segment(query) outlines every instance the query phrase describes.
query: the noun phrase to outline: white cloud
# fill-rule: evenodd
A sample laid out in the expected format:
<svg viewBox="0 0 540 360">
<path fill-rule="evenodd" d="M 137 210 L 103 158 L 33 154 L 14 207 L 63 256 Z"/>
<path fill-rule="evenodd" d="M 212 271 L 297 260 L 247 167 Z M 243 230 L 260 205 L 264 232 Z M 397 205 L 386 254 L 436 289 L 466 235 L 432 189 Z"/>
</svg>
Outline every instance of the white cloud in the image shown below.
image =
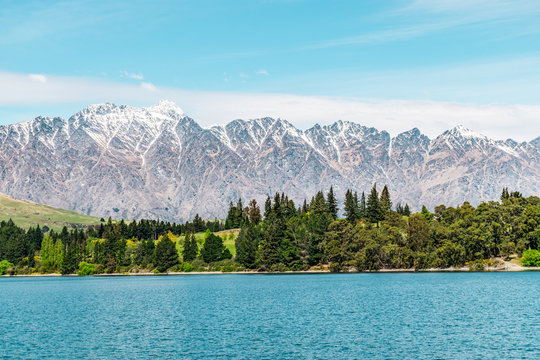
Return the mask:
<svg viewBox="0 0 540 360">
<path fill-rule="evenodd" d="M 29 78 L 34 81 L 42 83 L 46 83 L 47 81 L 47 77 L 41 74 L 29 74 L 28 77 Z"/>
<path fill-rule="evenodd" d="M 151 83 L 147 82 L 141 82 L 141 87 L 146 90 L 151 91 L 153 92 L 157 90 L 156 86 Z"/>
<path fill-rule="evenodd" d="M 136 73 L 124 71 L 122 71 L 122 75 L 123 77 L 135 80 L 143 80 L 144 78 L 143 74 L 141 73 Z"/>
<path fill-rule="evenodd" d="M 257 70 L 256 73 L 257 74 L 262 75 L 269 76 L 269 72 L 265 69 L 259 69 L 261 70 Z"/>
<path fill-rule="evenodd" d="M 540 105 L 506 105 L 502 104 L 480 105 L 426 101 L 382 100 L 354 98 L 251 93 L 196 91 L 159 87 L 143 82 L 139 85 L 88 78 L 47 76 L 47 83 L 36 82 L 26 74 L 0 72 L 0 107 L 31 107 L 37 111 L 39 106 L 64 108 L 72 106 L 72 114 L 79 110 L 82 104 L 99 103 L 107 101 L 137 106 L 148 106 L 162 99 L 168 99 L 174 101 L 203 126 L 218 123 L 225 123 L 237 118 L 253 118 L 267 116 L 284 118 L 301 128 L 308 128 L 316 123 L 329 124 L 338 120 L 347 120 L 389 131 L 393 135 L 417 127 L 428 136 L 433 137 L 448 129 L 460 124 L 491 137 L 498 139 L 514 138 L 519 141 L 533 139 L 540 135 Z M 54 115 L 70 116 L 66 113 Z"/>
<path fill-rule="evenodd" d="M 249 78 L 245 73 L 241 72 L 242 73 L 239 73 L 240 78 L 246 79 Z"/>
</svg>

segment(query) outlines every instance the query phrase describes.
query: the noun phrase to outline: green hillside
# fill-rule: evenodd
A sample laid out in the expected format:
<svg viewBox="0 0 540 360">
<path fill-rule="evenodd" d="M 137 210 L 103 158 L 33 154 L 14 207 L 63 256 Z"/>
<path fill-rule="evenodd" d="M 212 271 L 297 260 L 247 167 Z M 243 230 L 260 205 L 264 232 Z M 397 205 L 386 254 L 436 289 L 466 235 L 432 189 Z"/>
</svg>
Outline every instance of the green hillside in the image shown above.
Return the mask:
<svg viewBox="0 0 540 360">
<path fill-rule="evenodd" d="M 35 203 L 31 201 L 14 199 L 4 194 L 0 194 L 0 221 L 12 219 L 16 225 L 26 228 L 39 224 L 41 226 L 47 226 L 52 229 L 57 230 L 61 230 L 63 226 L 73 227 L 73 226 L 96 225 L 100 224 L 100 218 L 79 214 L 75 212 Z"/>
</svg>

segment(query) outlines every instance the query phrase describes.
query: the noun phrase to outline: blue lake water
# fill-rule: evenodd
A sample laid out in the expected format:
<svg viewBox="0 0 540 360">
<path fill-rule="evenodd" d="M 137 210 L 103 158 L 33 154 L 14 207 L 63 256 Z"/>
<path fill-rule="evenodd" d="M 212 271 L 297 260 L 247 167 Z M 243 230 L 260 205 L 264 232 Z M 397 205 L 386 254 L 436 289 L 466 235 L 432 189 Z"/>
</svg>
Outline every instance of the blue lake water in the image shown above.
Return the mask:
<svg viewBox="0 0 540 360">
<path fill-rule="evenodd" d="M 464 273 L 400 274 L 260 275 L 223 275 L 95 278 L 0 278 L 0 358 L 15 359 L 89 359 L 183 359 L 287 359 L 300 358 L 323 359 L 474 359 L 540 359 L 540 273 Z"/>
</svg>

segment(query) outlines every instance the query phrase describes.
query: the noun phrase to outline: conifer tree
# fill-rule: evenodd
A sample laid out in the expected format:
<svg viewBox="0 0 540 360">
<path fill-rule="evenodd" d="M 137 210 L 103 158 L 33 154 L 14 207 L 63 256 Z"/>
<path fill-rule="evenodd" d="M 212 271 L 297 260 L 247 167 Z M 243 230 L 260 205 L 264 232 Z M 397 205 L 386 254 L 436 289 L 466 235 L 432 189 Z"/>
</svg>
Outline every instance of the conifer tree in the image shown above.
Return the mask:
<svg viewBox="0 0 540 360">
<path fill-rule="evenodd" d="M 310 204 L 310 208 L 312 212 L 318 214 L 323 213 L 327 213 L 328 211 L 328 206 L 325 199 L 324 195 L 322 191 L 318 191 L 314 199 L 312 204 Z"/>
<path fill-rule="evenodd" d="M 183 261 L 188 262 L 195 260 L 198 255 L 198 245 L 196 239 L 195 234 L 191 233 L 186 233 L 185 235 L 183 247 L 184 247 L 183 252 Z"/>
<path fill-rule="evenodd" d="M 412 215 L 411 214 L 411 212 L 408 204 L 406 203 L 404 208 L 403 211 L 403 215 L 408 216 Z"/>
<path fill-rule="evenodd" d="M 304 199 L 301 211 L 302 211 L 303 214 L 305 214 L 309 211 L 306 199 Z"/>
<path fill-rule="evenodd" d="M 380 200 L 381 207 L 383 211 L 385 214 L 389 211 L 391 210 L 392 204 L 390 197 L 389 191 L 386 185 L 385 185 L 381 193 Z"/>
<path fill-rule="evenodd" d="M 382 220 L 384 216 L 383 210 L 380 203 L 378 194 L 376 188 L 376 184 L 374 184 L 372 188 L 371 192 L 368 198 L 366 206 L 366 216 L 369 221 L 377 224 L 377 228 L 379 226 L 378 222 Z"/>
<path fill-rule="evenodd" d="M 359 217 L 363 219 L 364 218 L 366 217 L 366 202 L 365 193 L 363 192 L 362 191 L 361 200 L 359 204 Z M 355 193 L 355 198 L 356 196 L 356 191 Z"/>
<path fill-rule="evenodd" d="M 159 272 L 164 272 L 168 269 L 178 264 L 179 261 L 175 243 L 171 241 L 168 235 L 164 235 L 157 243 L 155 247 L 155 264 Z"/>
<path fill-rule="evenodd" d="M 259 238 L 259 234 L 257 229 L 252 223 L 247 227 L 243 227 L 240 232 L 235 242 L 236 254 L 236 259 L 239 263 L 247 268 L 254 268 L 256 264 L 256 254 L 258 246 Z"/>
<path fill-rule="evenodd" d="M 328 210 L 328 211 L 332 219 L 335 220 L 337 219 L 338 211 L 337 200 L 335 196 L 333 191 L 333 187 L 331 186 L 329 191 L 327 195 L 327 201 L 326 199 Z"/>
<path fill-rule="evenodd" d="M 249 222 L 255 225 L 259 224 L 261 220 L 261 215 L 259 206 L 257 205 L 257 201 L 253 198 L 249 204 L 248 212 Z"/>
<path fill-rule="evenodd" d="M 72 245 L 68 245 L 64 255 L 63 256 L 62 262 L 60 266 L 60 270 L 63 275 L 72 274 L 74 273 L 78 265 L 76 250 L 75 246 L 71 244 Z M 57 242 L 61 240 L 59 239 L 58 238 Z"/>
<path fill-rule="evenodd" d="M 503 188 L 501 196 L 501 201 L 505 200 L 509 198 L 509 192 L 507 187 Z"/>
<path fill-rule="evenodd" d="M 267 196 L 266 200 L 265 201 L 264 214 L 264 218 L 267 219 L 268 219 L 272 210 L 272 205 L 270 196 Z"/>
<path fill-rule="evenodd" d="M 354 199 L 354 195 L 350 189 L 348 189 L 345 195 L 344 210 L 344 214 L 346 218 L 349 222 L 353 222 L 357 220 L 358 218 L 358 208 L 357 204 Z"/>
<path fill-rule="evenodd" d="M 205 240 L 202 248 L 200 254 L 203 260 L 207 263 L 209 263 L 222 260 L 227 257 L 231 253 L 226 248 L 223 243 L 223 239 L 220 237 L 212 233 L 208 230 L 205 235 Z"/>
</svg>

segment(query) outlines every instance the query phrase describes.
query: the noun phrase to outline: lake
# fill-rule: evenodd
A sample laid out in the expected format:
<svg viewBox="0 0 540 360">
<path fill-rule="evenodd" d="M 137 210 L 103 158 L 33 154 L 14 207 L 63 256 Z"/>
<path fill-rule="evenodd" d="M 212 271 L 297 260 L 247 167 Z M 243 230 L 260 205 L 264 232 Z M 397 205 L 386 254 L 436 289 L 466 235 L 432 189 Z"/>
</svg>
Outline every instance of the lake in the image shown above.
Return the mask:
<svg viewBox="0 0 540 360">
<path fill-rule="evenodd" d="M 256 359 L 360 359 L 364 358 L 385 359 L 478 359 L 501 358 L 540 359 L 540 273 L 394 273 L 387 274 L 225 275 L 161 276 L 143 277 L 33 278 L 0 278 L 0 325 L 1 331 L 0 358 L 33 359 L 94 359 Z"/>
</svg>

